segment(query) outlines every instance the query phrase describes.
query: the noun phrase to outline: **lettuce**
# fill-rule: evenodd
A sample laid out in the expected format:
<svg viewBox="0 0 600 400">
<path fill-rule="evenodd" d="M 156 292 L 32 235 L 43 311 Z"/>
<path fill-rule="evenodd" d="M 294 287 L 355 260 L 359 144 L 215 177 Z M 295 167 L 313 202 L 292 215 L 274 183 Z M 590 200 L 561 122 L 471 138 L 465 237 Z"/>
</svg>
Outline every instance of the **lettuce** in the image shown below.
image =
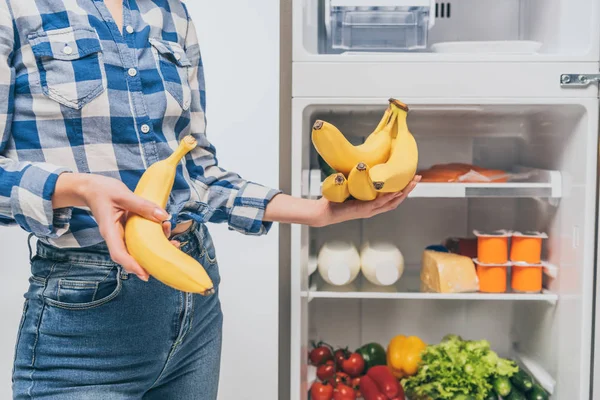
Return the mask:
<svg viewBox="0 0 600 400">
<path fill-rule="evenodd" d="M 519 370 L 513 361 L 500 358 L 491 348 L 489 342 L 485 340 L 475 341 L 465 341 L 455 335 L 447 335 L 441 343 L 427 347 L 421 355 L 422 359 L 417 374 L 403 381 L 404 388 L 411 399 L 421 400 L 419 399 L 451 400 L 459 394 L 469 395 L 478 400 L 485 400 L 488 393 L 492 388 L 491 381 L 494 376 L 511 376 Z"/>
</svg>

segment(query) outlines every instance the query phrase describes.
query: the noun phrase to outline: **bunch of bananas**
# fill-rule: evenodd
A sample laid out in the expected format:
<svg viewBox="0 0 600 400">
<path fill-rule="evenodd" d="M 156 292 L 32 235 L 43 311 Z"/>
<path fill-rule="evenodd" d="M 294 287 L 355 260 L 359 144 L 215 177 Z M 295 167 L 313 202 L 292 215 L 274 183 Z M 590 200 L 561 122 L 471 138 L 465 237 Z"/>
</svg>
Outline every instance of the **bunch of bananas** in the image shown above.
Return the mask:
<svg viewBox="0 0 600 400">
<path fill-rule="evenodd" d="M 322 191 L 324 197 L 330 201 L 339 203 L 343 202 L 350 196 L 363 201 L 372 201 L 381 193 L 399 192 L 407 186 L 416 174 L 418 161 L 418 148 L 416 142 L 407 125 L 408 106 L 395 99 L 389 99 L 389 106 L 375 129 L 361 145 L 355 146 L 348 141 L 340 130 L 332 124 L 319 120 L 314 123 L 312 131 L 312 141 L 319 155 L 334 171 L 324 180 Z"/>
</svg>

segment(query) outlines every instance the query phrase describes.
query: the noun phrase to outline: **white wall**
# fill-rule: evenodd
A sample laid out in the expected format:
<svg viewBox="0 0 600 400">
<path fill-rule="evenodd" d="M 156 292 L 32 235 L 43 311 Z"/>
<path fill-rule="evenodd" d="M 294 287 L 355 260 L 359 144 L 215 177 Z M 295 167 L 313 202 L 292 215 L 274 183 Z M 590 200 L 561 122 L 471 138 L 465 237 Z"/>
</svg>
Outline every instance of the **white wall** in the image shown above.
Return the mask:
<svg viewBox="0 0 600 400">
<path fill-rule="evenodd" d="M 279 0 L 234 0 L 224 1 L 198 0 L 186 2 L 196 22 L 204 61 L 208 95 L 207 110 L 209 140 L 216 146 L 219 162 L 226 168 L 237 172 L 246 178 L 274 187 L 278 186 L 279 162 Z M 210 230 L 216 243 L 222 277 L 222 299 L 225 316 L 225 330 L 220 392 L 220 400 L 277 400 L 278 344 L 278 233 L 275 225 L 267 237 L 251 238 L 227 231 L 225 227 L 210 225 Z M 260 386 L 260 396 L 256 391 Z"/>
<path fill-rule="evenodd" d="M 279 0 L 232 0 L 225 2 L 204 0 L 187 3 L 196 23 L 201 43 L 207 78 L 209 138 L 217 148 L 220 163 L 226 168 L 240 173 L 243 177 L 277 188 L 279 169 L 279 99 Z M 260 386 L 260 398 L 266 400 L 277 399 L 278 343 L 278 228 L 276 224 L 268 237 L 252 238 L 228 231 L 225 226 L 210 225 L 210 230 L 215 239 L 222 277 L 222 300 L 225 317 L 225 325 L 220 400 L 256 400 L 258 395 L 255 391 Z M 23 294 L 26 290 L 29 271 L 26 237 L 19 229 L 0 228 L 0 346 L 0 399 L 11 398 L 10 383 L 15 336 L 21 314 Z"/>
</svg>

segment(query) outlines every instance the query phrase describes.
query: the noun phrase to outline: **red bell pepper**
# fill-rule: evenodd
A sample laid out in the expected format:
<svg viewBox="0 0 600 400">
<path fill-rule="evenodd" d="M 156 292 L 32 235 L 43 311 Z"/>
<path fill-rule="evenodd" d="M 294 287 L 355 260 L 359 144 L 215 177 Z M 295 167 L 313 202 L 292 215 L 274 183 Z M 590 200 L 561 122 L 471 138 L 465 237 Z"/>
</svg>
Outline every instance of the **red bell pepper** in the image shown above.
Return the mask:
<svg viewBox="0 0 600 400">
<path fill-rule="evenodd" d="M 394 376 L 388 366 L 376 366 L 369 369 L 366 376 L 362 377 L 360 383 L 360 390 L 365 400 L 405 400 L 404 390 L 398 380 Z"/>
</svg>

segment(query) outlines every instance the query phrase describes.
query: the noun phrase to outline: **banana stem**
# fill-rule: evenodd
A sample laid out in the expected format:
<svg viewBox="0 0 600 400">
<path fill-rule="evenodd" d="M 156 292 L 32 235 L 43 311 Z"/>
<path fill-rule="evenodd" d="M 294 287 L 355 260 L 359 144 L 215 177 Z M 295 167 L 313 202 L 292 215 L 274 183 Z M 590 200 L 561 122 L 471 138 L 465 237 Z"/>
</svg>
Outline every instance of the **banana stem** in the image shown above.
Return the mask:
<svg viewBox="0 0 600 400">
<path fill-rule="evenodd" d="M 178 147 L 171 156 L 166 159 L 167 163 L 173 166 L 177 166 L 177 165 L 181 160 L 184 157 L 192 150 L 197 146 L 197 141 L 192 135 L 188 135 L 182 139 Z"/>
</svg>

